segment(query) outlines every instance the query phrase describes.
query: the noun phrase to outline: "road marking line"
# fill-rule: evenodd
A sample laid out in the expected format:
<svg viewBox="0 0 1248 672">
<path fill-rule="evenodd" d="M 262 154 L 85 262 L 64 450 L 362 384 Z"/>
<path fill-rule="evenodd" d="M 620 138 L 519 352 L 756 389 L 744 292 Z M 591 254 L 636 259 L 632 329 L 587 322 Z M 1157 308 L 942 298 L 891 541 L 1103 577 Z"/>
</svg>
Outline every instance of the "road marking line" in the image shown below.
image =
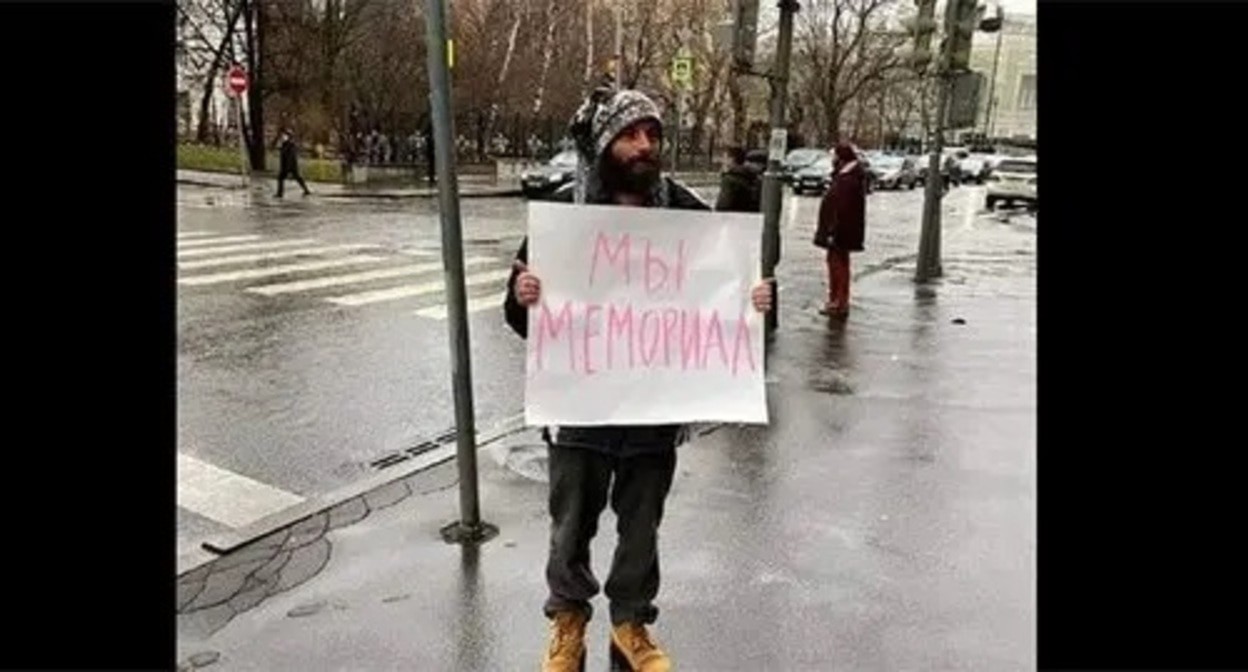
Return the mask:
<svg viewBox="0 0 1248 672">
<path fill-rule="evenodd" d="M 399 250 L 400 253 L 415 256 L 436 256 L 440 254 L 440 250 L 436 249 L 422 248 L 417 248 L 413 247 L 411 248 L 406 248 Z"/>
<path fill-rule="evenodd" d="M 378 290 L 328 298 L 329 302 L 345 306 L 355 306 L 384 301 L 436 293 L 444 290 L 444 282 L 440 280 L 420 284 L 408 285 L 382 290 Z M 510 276 L 511 269 L 486 272 L 465 277 L 465 286 L 473 286 L 505 279 Z"/>
<path fill-rule="evenodd" d="M 978 189 L 968 187 L 966 194 L 966 201 L 963 225 L 964 230 L 973 228 L 976 215 L 976 203 L 979 199 L 980 194 Z"/>
<path fill-rule="evenodd" d="M 207 236 L 220 235 L 214 232 L 201 230 L 196 230 L 192 231 L 181 231 L 177 232 L 177 239 L 189 239 Z"/>
<path fill-rule="evenodd" d="M 398 267 L 337 276 L 332 276 L 307 280 L 272 284 L 250 287 L 245 291 L 269 296 L 338 286 L 424 273 L 441 270 L 442 266 L 439 262 Z M 494 258 L 482 257 L 473 257 L 465 260 L 465 266 L 471 266 L 498 261 Z"/>
<path fill-rule="evenodd" d="M 191 240 L 179 240 L 177 245 L 180 252 L 185 249 L 198 247 L 232 243 L 240 243 L 250 241 L 260 240 L 262 236 L 256 235 L 241 235 L 237 236 L 227 236 L 212 238 L 202 238 Z"/>
<path fill-rule="evenodd" d="M 179 269 L 193 269 L 255 262 L 276 259 L 346 251 L 352 251 L 372 247 L 368 245 L 352 244 L 348 245 L 319 246 L 261 253 L 179 263 Z"/>
<path fill-rule="evenodd" d="M 500 308 L 506 296 L 506 291 L 488 295 L 470 298 L 467 302 L 467 313 L 471 314 L 491 308 Z M 415 311 L 416 315 L 426 318 L 438 320 L 444 320 L 448 318 L 449 308 L 446 304 L 439 304 Z"/>
<path fill-rule="evenodd" d="M 226 253 L 255 251 L 303 245 L 318 242 L 311 239 L 300 239 L 296 240 L 290 240 L 230 245 L 222 247 L 200 248 L 178 251 L 177 255 L 179 259 L 184 258 Z"/>
<path fill-rule="evenodd" d="M 297 272 L 315 271 L 351 265 L 383 262 L 386 258 L 364 255 L 352 257 L 282 265 L 256 269 L 247 269 L 243 270 L 185 277 L 178 280 L 178 284 L 196 286 L 279 276 Z"/>
<path fill-rule="evenodd" d="M 214 521 L 235 528 L 240 528 L 283 509 L 302 502 L 302 497 L 180 453 L 177 457 L 177 506 Z"/>
</svg>

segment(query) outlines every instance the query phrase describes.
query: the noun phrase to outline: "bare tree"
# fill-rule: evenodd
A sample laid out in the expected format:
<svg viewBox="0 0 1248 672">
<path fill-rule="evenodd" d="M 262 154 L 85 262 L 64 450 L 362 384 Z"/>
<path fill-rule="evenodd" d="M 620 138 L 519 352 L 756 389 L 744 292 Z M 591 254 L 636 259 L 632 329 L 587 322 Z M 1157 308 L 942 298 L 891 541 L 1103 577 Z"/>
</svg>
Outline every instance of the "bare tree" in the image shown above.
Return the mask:
<svg viewBox="0 0 1248 672">
<path fill-rule="evenodd" d="M 196 141 L 203 143 L 209 142 L 209 109 L 214 94 L 221 83 L 218 76 L 228 64 L 227 59 L 232 49 L 235 28 L 244 6 L 243 2 L 231 0 L 178 0 L 176 6 L 179 17 L 187 27 L 190 37 L 186 46 L 189 64 L 198 76 L 202 89 L 199 107 L 199 119 L 196 131 Z M 207 59 L 205 53 L 210 54 Z"/>
<path fill-rule="evenodd" d="M 556 0 L 547 0 L 545 8 L 544 19 L 545 31 L 542 43 L 541 69 L 538 79 L 533 101 L 532 116 L 536 119 L 542 111 L 543 97 L 546 87 L 554 51 L 554 41 L 556 25 L 555 16 Z"/>
<path fill-rule="evenodd" d="M 848 106 L 869 86 L 880 81 L 901 64 L 894 50 L 904 42 L 904 37 L 886 30 L 886 22 L 895 8 L 896 0 L 811 0 L 799 15 L 794 63 L 798 89 L 809 92 L 804 98 L 821 112 L 817 136 L 825 143 L 835 142 L 840 135 L 843 116 Z"/>
</svg>

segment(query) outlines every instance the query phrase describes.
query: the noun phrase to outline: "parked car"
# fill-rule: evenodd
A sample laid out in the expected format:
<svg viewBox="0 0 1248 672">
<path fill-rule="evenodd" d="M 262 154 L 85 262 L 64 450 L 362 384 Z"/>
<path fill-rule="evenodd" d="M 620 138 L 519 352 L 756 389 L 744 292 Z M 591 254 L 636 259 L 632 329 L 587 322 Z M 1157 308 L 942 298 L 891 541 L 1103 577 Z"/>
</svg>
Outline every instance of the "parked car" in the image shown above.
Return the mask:
<svg viewBox="0 0 1248 672">
<path fill-rule="evenodd" d="M 797 172 L 822 158 L 826 158 L 830 154 L 827 150 L 815 148 L 798 148 L 789 152 L 781 163 L 781 178 L 783 182 L 792 184 L 794 176 Z"/>
<path fill-rule="evenodd" d="M 961 181 L 966 182 L 972 182 L 976 184 L 983 184 L 990 173 L 991 168 L 986 155 L 981 155 L 971 154 L 965 158 L 961 159 L 958 165 Z"/>
<path fill-rule="evenodd" d="M 830 155 L 824 152 L 822 157 L 796 171 L 791 182 L 794 195 L 799 195 L 809 191 L 820 195 L 827 189 L 831 182 L 832 177 L 833 161 Z"/>
<path fill-rule="evenodd" d="M 547 163 L 522 173 L 521 178 L 521 188 L 525 196 L 529 198 L 539 198 L 548 197 L 565 184 L 574 182 L 576 177 L 577 156 L 575 150 L 565 150 L 552 157 Z"/>
<path fill-rule="evenodd" d="M 912 189 L 919 181 L 915 163 L 910 157 L 899 155 L 879 154 L 872 157 L 868 168 L 873 186 L 880 189 Z"/>
<path fill-rule="evenodd" d="M 986 207 L 990 210 L 994 209 L 997 203 L 1004 203 L 1007 207 L 1021 201 L 1031 210 L 1036 210 L 1038 205 L 1037 180 L 1037 160 L 1033 157 L 1022 158 L 1014 157 L 1000 161 L 987 181 Z"/>
</svg>

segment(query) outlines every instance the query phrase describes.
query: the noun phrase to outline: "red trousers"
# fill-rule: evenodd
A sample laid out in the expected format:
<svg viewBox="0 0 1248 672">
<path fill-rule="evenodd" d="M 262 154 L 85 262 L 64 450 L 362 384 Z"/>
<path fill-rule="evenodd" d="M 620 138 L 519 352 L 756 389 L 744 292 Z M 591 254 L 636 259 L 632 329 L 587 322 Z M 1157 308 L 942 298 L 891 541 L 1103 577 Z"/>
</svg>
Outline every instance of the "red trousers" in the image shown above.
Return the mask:
<svg viewBox="0 0 1248 672">
<path fill-rule="evenodd" d="M 850 273 L 850 252 L 833 248 L 827 251 L 826 259 L 828 275 L 828 309 L 840 312 L 847 312 L 849 307 Z"/>
</svg>

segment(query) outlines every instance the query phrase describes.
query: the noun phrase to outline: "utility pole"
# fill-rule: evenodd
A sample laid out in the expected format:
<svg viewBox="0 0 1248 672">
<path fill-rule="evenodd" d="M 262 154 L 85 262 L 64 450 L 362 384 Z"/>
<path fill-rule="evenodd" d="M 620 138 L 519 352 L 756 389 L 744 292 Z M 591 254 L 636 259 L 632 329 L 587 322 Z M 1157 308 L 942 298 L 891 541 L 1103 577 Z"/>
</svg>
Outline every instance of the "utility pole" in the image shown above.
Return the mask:
<svg viewBox="0 0 1248 672">
<path fill-rule="evenodd" d="M 468 545 L 486 541 L 498 533 L 497 527 L 480 521 L 476 453 L 476 435 L 473 402 L 461 223 L 454 155 L 449 68 L 450 50 L 446 28 L 445 0 L 426 0 L 427 60 L 431 94 L 431 105 L 442 230 L 442 251 L 447 292 L 448 322 L 451 348 L 452 380 L 457 439 L 457 460 L 459 479 L 460 521 L 444 527 L 441 532 L 446 542 Z"/>
<path fill-rule="evenodd" d="M 998 4 L 995 18 L 989 19 L 984 19 L 980 26 L 981 30 L 997 32 L 991 77 L 989 83 L 987 112 L 986 113 L 984 134 L 987 139 L 991 139 L 994 129 L 993 113 L 996 106 L 995 90 L 1004 26 L 1004 16 L 1001 8 Z"/>
<path fill-rule="evenodd" d="M 769 334 L 774 332 L 778 323 L 779 301 L 777 287 L 774 282 L 775 270 L 781 255 L 779 224 L 782 204 L 781 179 L 781 163 L 787 150 L 787 129 L 786 116 L 787 96 L 794 15 L 801 8 L 798 0 L 779 0 L 778 6 L 780 10 L 778 38 L 775 58 L 770 76 L 771 89 L 769 122 L 770 128 L 770 138 L 767 168 L 763 179 L 762 205 L 764 220 L 761 248 L 762 278 L 773 279 L 773 308 L 765 314 L 765 331 Z"/>
<path fill-rule="evenodd" d="M 941 276 L 943 271 L 940 261 L 941 229 L 941 201 L 944 189 L 940 167 L 946 121 L 950 104 L 949 95 L 955 74 L 968 70 L 972 37 L 983 12 L 975 0 L 947 0 L 944 19 L 945 35 L 936 61 L 934 74 L 938 88 L 938 96 L 934 131 L 931 143 L 918 255 L 916 267 L 916 282 L 924 283 Z M 923 34 L 923 41 L 917 39 L 913 56 L 916 63 L 923 60 L 919 53 L 926 50 L 930 40 L 935 0 L 919 0 L 919 15 L 913 25 L 917 36 Z"/>
</svg>

